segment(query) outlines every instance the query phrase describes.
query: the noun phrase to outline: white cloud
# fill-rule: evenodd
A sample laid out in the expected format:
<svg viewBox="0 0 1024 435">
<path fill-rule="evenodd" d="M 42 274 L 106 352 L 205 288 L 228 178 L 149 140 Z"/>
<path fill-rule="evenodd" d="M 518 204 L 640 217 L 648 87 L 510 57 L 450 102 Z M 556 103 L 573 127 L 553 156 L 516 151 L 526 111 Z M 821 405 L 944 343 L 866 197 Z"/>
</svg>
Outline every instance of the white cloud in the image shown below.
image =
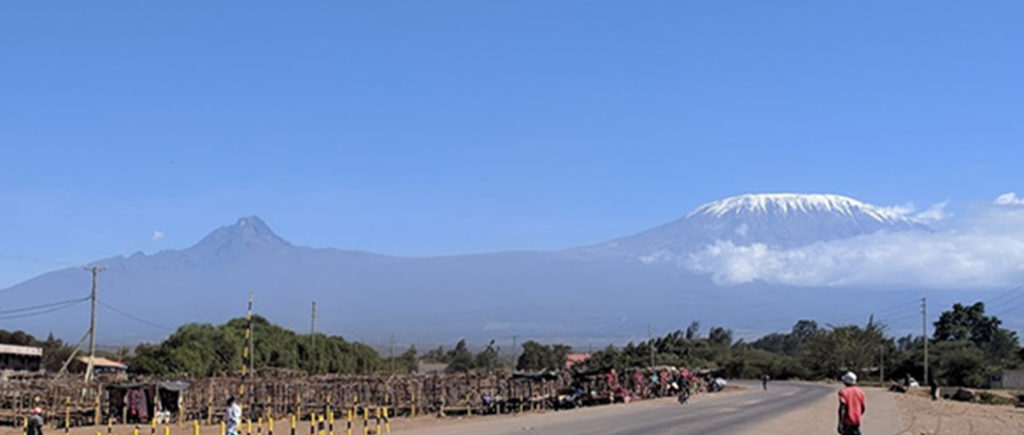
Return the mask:
<svg viewBox="0 0 1024 435">
<path fill-rule="evenodd" d="M 999 205 L 1006 205 L 1017 206 L 1024 205 L 1024 197 L 1018 197 L 1015 192 L 1008 192 L 998 196 L 993 202 L 994 204 Z"/>
<path fill-rule="evenodd" d="M 162 240 L 165 236 L 164 232 L 158 230 L 154 230 L 152 234 L 152 240 L 154 241 L 158 241 Z"/>
<path fill-rule="evenodd" d="M 947 200 L 933 205 L 924 211 L 913 215 L 913 219 L 922 223 L 930 223 L 945 220 L 953 215 L 945 210 L 945 209 L 949 201 Z"/>
<path fill-rule="evenodd" d="M 1024 213 L 1002 212 L 998 210 L 985 210 L 981 215 L 964 220 L 969 226 L 946 232 L 918 232 L 880 233 L 814 244 L 790 249 L 774 248 L 762 244 L 736 245 L 731 242 L 718 242 L 695 253 L 674 257 L 675 261 L 696 272 L 708 274 L 720 285 L 733 285 L 756 282 L 804 286 L 842 287 L 853 286 L 898 286 L 943 289 L 986 288 L 1012 286 L 1024 281 Z M 944 212 L 945 203 L 940 203 L 921 214 L 935 214 L 929 218 L 949 215 Z"/>
<path fill-rule="evenodd" d="M 879 207 L 882 211 L 896 214 L 901 215 L 909 215 L 915 210 L 915 206 L 911 201 L 902 205 L 898 205 L 883 207 Z"/>
</svg>

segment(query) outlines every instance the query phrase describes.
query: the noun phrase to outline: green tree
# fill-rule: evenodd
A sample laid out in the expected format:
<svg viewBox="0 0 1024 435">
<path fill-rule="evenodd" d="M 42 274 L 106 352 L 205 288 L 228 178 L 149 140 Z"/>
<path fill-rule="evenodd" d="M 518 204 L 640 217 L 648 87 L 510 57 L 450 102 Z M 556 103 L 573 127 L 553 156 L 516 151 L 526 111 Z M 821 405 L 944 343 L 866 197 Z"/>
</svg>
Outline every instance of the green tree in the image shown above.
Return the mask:
<svg viewBox="0 0 1024 435">
<path fill-rule="evenodd" d="M 474 365 L 474 355 L 470 352 L 464 339 L 459 341 L 454 349 L 447 354 L 448 364 L 447 370 L 450 372 L 467 372 L 473 369 Z"/>
<path fill-rule="evenodd" d="M 474 368 L 479 371 L 490 373 L 497 371 L 502 367 L 502 362 L 498 350 L 495 346 L 495 342 L 492 340 L 486 348 L 475 356 Z"/>
<path fill-rule="evenodd" d="M 935 323 L 934 341 L 969 341 L 975 344 L 991 358 L 994 363 L 1005 365 L 1012 365 L 1018 363 L 1020 347 L 1018 341 L 1017 333 L 1000 327 L 1002 321 L 994 316 L 986 316 L 984 302 L 978 302 L 970 306 L 966 306 L 958 303 L 953 305 L 952 310 L 943 312 Z"/>
<path fill-rule="evenodd" d="M 522 344 L 523 351 L 518 358 L 516 365 L 517 369 L 526 371 L 559 370 L 564 368 L 567 360 L 568 355 L 571 351 L 571 347 L 562 344 L 548 345 L 543 345 L 530 339 Z"/>
</svg>

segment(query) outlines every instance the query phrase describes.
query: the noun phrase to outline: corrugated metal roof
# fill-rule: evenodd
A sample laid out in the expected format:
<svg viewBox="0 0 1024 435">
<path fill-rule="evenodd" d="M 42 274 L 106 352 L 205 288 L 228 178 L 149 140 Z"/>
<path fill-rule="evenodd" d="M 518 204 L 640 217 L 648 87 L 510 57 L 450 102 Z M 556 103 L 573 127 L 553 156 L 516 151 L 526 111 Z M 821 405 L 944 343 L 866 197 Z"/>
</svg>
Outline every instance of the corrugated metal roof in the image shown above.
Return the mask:
<svg viewBox="0 0 1024 435">
<path fill-rule="evenodd" d="M 36 347 L 5 344 L 0 344 L 0 354 L 8 354 L 28 356 L 34 356 L 41 357 L 44 349 Z"/>
</svg>

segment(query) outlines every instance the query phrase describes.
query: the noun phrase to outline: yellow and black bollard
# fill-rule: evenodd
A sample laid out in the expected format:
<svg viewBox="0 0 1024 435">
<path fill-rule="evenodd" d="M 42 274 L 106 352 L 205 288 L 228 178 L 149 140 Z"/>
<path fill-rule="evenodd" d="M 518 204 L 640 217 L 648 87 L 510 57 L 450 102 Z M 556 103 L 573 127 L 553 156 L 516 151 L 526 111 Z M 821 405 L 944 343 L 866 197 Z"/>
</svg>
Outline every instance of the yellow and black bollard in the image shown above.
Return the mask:
<svg viewBox="0 0 1024 435">
<path fill-rule="evenodd" d="M 389 412 L 388 407 L 385 406 L 383 409 L 383 417 L 385 429 L 385 433 L 391 433 L 391 428 L 389 420 Z"/>
<path fill-rule="evenodd" d="M 156 435 L 157 421 L 155 417 L 153 417 L 151 423 L 151 435 Z"/>
<path fill-rule="evenodd" d="M 226 426 L 225 422 L 222 421 L 220 424 L 220 435 L 226 435 Z"/>
<path fill-rule="evenodd" d="M 352 433 L 353 409 L 349 409 L 346 414 L 346 435 L 352 435 Z"/>
<path fill-rule="evenodd" d="M 383 433 L 381 431 L 382 426 L 381 421 L 381 409 L 382 408 L 379 407 L 375 408 L 375 434 L 379 435 L 379 434 Z"/>
<path fill-rule="evenodd" d="M 275 423 L 274 419 L 272 417 L 268 417 L 268 430 L 267 435 L 273 435 Z"/>
<path fill-rule="evenodd" d="M 135 426 L 132 433 L 134 435 L 139 435 L 140 431 L 140 429 L 138 425 L 135 425 Z"/>
<path fill-rule="evenodd" d="M 64 427 L 64 433 L 67 434 L 69 433 L 70 425 L 70 398 L 66 396 L 65 404 Z"/>
<path fill-rule="evenodd" d="M 296 417 L 293 413 L 291 416 L 290 414 L 290 435 L 296 435 L 296 429 L 297 419 Z"/>
<path fill-rule="evenodd" d="M 369 409 L 365 407 L 363 409 L 363 435 L 368 435 L 369 433 Z"/>
</svg>

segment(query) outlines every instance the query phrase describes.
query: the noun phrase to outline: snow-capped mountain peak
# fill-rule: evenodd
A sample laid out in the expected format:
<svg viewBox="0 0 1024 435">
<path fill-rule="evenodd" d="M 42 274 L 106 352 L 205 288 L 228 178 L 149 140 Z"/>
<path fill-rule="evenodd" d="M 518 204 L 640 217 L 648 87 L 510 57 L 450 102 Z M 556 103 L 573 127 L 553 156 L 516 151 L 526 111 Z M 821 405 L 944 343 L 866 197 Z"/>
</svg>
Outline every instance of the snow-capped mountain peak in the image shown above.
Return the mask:
<svg viewBox="0 0 1024 435">
<path fill-rule="evenodd" d="M 733 196 L 702 205 L 682 218 L 634 235 L 620 238 L 598 245 L 582 248 L 579 253 L 624 255 L 639 259 L 690 254 L 721 241 L 740 245 L 758 244 L 773 247 L 793 247 L 819 242 L 858 236 L 879 232 L 930 231 L 928 226 L 896 210 L 869 204 L 843 195 L 829 194 L 765 193 Z"/>
<path fill-rule="evenodd" d="M 892 210 L 868 204 L 846 196 L 833 194 L 762 193 L 764 194 L 746 194 L 734 196 L 702 205 L 686 216 L 690 219 L 698 214 L 720 218 L 726 215 L 757 214 L 767 215 L 772 214 L 787 215 L 791 213 L 827 213 L 845 216 L 863 216 L 884 223 L 893 223 L 897 222 L 910 223 L 914 220 L 904 215 Z"/>
</svg>

